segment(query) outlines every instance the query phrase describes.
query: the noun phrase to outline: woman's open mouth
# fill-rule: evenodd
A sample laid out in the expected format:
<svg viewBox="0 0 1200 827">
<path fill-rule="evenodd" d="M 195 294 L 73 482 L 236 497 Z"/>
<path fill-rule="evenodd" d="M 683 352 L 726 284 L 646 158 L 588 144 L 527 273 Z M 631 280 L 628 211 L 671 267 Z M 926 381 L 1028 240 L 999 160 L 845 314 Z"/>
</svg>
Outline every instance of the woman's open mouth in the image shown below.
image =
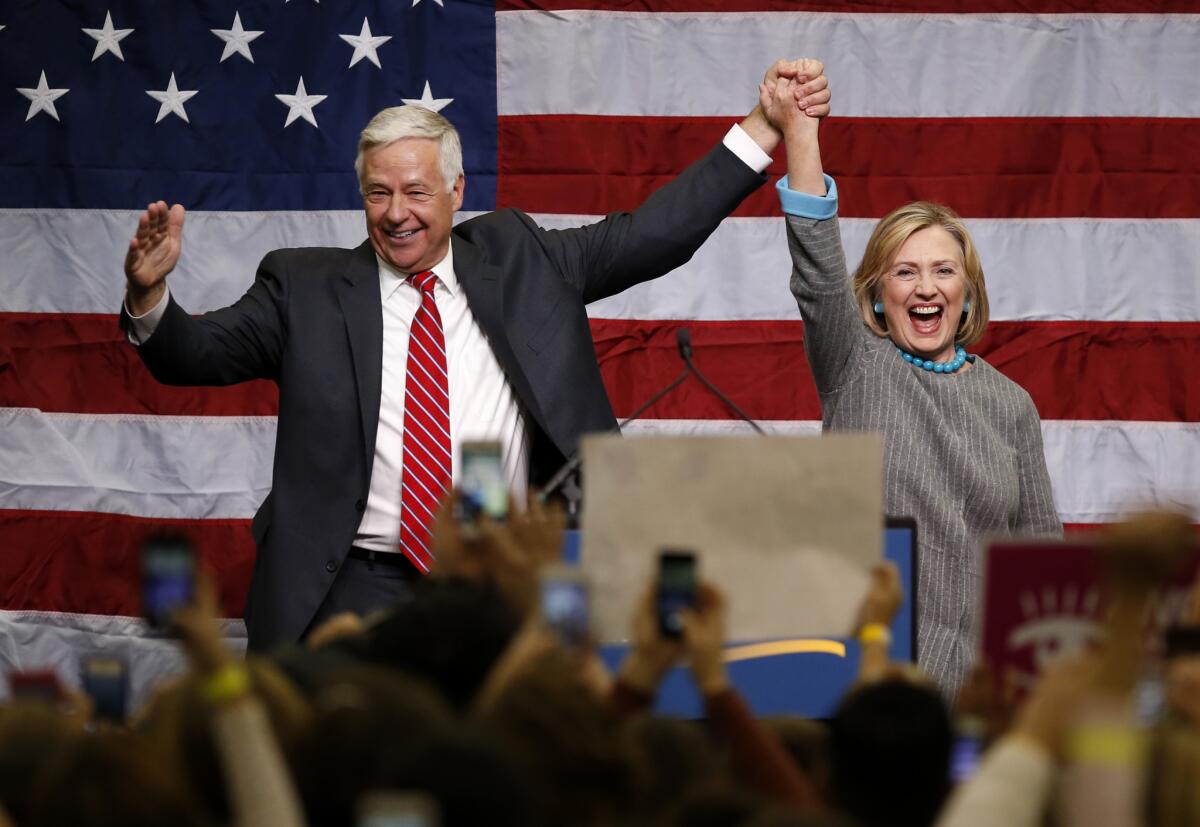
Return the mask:
<svg viewBox="0 0 1200 827">
<path fill-rule="evenodd" d="M 911 324 L 918 333 L 925 335 L 936 333 L 940 326 L 944 310 L 940 305 L 917 305 L 909 308 L 908 313 Z"/>
</svg>

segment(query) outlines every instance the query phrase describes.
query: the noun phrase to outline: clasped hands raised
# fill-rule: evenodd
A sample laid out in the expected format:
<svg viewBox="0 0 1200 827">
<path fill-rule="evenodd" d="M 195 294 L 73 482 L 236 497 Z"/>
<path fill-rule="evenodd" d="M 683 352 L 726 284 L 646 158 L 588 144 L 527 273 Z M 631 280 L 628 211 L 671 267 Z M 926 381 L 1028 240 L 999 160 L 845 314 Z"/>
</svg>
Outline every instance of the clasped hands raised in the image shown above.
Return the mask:
<svg viewBox="0 0 1200 827">
<path fill-rule="evenodd" d="M 823 63 L 815 58 L 799 58 L 794 60 L 779 60 L 768 69 L 759 88 L 759 108 L 765 118 L 772 127 L 781 132 L 787 132 L 789 128 L 803 128 L 815 131 L 821 119 L 829 114 L 831 94 Z"/>
</svg>

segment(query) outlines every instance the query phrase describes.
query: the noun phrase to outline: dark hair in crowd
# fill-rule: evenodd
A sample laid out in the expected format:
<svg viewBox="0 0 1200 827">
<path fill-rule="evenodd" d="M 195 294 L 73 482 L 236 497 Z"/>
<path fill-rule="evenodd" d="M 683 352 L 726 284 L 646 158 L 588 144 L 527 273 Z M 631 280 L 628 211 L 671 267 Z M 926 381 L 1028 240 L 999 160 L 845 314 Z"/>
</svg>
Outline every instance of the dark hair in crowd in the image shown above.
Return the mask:
<svg viewBox="0 0 1200 827">
<path fill-rule="evenodd" d="M 410 599 L 398 605 L 370 631 L 360 650 L 361 657 L 366 661 L 417 676 L 429 682 L 454 709 L 466 709 L 494 663 L 503 652 L 518 627 L 519 617 L 502 595 L 495 589 L 456 579 L 424 580 Z"/>
<path fill-rule="evenodd" d="M 369 790 L 394 789 L 387 776 L 388 769 L 405 764 L 409 758 L 451 725 L 451 713 L 445 703 L 430 686 L 405 675 L 374 667 L 356 667 L 329 676 L 315 694 L 316 717 L 306 739 L 301 743 L 296 760 L 296 781 L 311 823 L 322 827 L 353 826 L 355 822 L 355 805 L 360 795 Z"/>
<path fill-rule="evenodd" d="M 156 760 L 138 739 L 126 733 L 108 732 L 77 739 L 63 750 L 45 767 L 33 791 L 29 817 L 22 827 L 63 827 L 67 825 L 86 825 L 90 827 L 201 827 L 213 824 L 202 817 L 202 811 L 179 775 L 170 766 Z"/>
<path fill-rule="evenodd" d="M 862 686 L 845 695 L 830 724 L 831 794 L 834 803 L 866 827 L 915 827 L 932 824 L 949 791 L 949 763 L 952 744 L 952 719 L 937 689 L 895 677 Z"/>
</svg>

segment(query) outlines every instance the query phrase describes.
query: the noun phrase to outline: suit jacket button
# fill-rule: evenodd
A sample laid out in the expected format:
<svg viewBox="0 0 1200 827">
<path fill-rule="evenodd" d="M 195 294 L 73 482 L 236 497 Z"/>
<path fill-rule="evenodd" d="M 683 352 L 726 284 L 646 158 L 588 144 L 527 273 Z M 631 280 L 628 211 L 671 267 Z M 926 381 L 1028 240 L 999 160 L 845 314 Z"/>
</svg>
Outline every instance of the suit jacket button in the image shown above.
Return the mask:
<svg viewBox="0 0 1200 827">
<path fill-rule="evenodd" d="M 332 573 L 336 571 L 339 565 L 333 560 L 329 560 L 325 565 L 326 571 Z"/>
<path fill-rule="evenodd" d="M 361 513 L 365 511 L 365 507 L 366 503 L 363 499 L 358 499 L 355 504 L 355 508 L 357 512 Z"/>
</svg>

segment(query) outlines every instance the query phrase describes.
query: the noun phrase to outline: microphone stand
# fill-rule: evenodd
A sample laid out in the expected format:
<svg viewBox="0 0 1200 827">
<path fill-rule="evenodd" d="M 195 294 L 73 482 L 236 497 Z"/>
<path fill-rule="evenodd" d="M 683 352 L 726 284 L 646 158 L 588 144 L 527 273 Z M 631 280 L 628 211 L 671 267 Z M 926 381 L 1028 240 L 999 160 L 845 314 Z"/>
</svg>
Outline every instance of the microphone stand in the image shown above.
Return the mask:
<svg viewBox="0 0 1200 827">
<path fill-rule="evenodd" d="M 604 433 L 618 432 L 630 423 L 636 420 L 659 400 L 678 387 L 692 374 L 710 391 L 753 428 L 756 433 L 765 436 L 765 432 L 755 421 L 705 377 L 694 364 L 690 332 L 687 328 L 679 328 L 676 335 L 678 352 L 685 366 L 679 376 L 640 406 L 630 415 Z M 577 518 L 582 492 L 576 480 L 577 474 L 582 462 L 581 454 L 577 450 L 540 490 L 537 495 L 542 502 L 561 490 L 567 501 L 568 518 L 574 523 Z"/>
<path fill-rule="evenodd" d="M 689 330 L 681 327 L 677 332 L 677 343 L 680 356 L 684 362 L 686 371 L 691 373 L 712 393 L 739 416 L 744 421 L 760 436 L 765 436 L 766 432 L 746 413 L 736 404 L 716 387 L 695 365 L 692 359 L 693 352 Z"/>
<path fill-rule="evenodd" d="M 539 491 L 538 496 L 543 502 L 561 489 L 566 497 L 568 505 L 568 516 L 573 519 L 577 516 L 579 500 L 582 492 L 571 480 L 581 466 L 582 456 L 577 450 L 572 456 Z M 605 430 L 606 434 L 617 433 L 625 426 L 638 418 L 659 400 L 678 387 L 688 376 L 690 369 L 686 366 L 678 377 L 640 406 L 629 416 L 617 423 L 615 427 Z"/>
</svg>

